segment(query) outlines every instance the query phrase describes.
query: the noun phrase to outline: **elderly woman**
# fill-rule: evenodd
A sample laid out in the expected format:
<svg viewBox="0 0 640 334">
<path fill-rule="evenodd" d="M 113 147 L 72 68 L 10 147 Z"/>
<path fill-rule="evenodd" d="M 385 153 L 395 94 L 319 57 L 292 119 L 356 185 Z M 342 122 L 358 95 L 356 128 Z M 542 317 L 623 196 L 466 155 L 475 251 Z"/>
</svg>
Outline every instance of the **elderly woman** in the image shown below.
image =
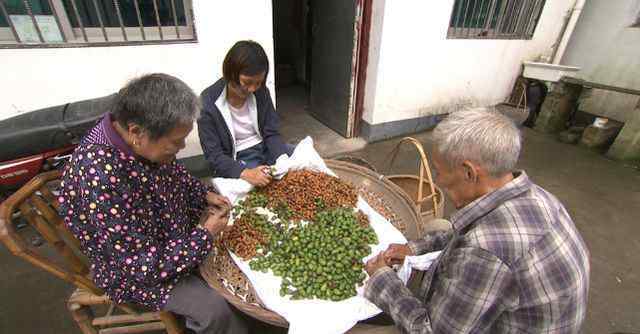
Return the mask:
<svg viewBox="0 0 640 334">
<path fill-rule="evenodd" d="M 279 133 L 279 121 L 269 91 L 264 84 L 269 68 L 269 63 L 265 51 L 258 43 L 251 41 L 239 41 L 228 51 L 223 64 L 223 77 L 202 92 L 203 112 L 198 122 L 199 137 L 205 156 L 215 175 L 228 178 L 241 178 L 256 186 L 265 186 L 272 180 L 267 165 L 272 165 L 279 156 L 292 153 L 292 147 L 284 143 Z"/>
<path fill-rule="evenodd" d="M 165 74 L 151 74 L 133 80 L 117 94 L 112 109 L 82 140 L 65 169 L 63 179 L 63 191 L 59 199 L 66 225 L 81 242 L 81 249 L 90 259 L 94 282 L 116 303 L 136 303 L 158 310 L 167 310 L 185 317 L 187 326 L 198 333 L 242 333 L 247 331 L 245 325 L 224 300 L 197 275 L 195 270 L 211 250 L 214 239 L 226 226 L 230 203 L 188 173 L 183 166 L 175 161 L 176 154 L 185 147 L 185 139 L 191 131 L 200 108 L 198 98 L 187 85 L 178 79 Z"/>
<path fill-rule="evenodd" d="M 524 171 L 515 170 L 521 147 L 521 137 L 518 129 L 508 118 L 494 111 L 480 109 L 453 113 L 434 129 L 433 163 L 437 173 L 437 181 L 445 190 L 458 210 L 451 218 L 453 230 L 428 234 L 423 238 L 405 245 L 392 245 L 382 254 L 368 262 L 365 269 L 372 275 L 365 288 L 365 296 L 391 316 L 399 328 L 412 333 L 578 333 L 585 318 L 589 285 L 589 253 L 583 240 L 563 205 L 552 195 L 533 183 Z M 417 255 L 445 249 L 428 270 L 417 294 L 411 293 L 388 265 L 403 261 L 406 255 Z"/>
</svg>

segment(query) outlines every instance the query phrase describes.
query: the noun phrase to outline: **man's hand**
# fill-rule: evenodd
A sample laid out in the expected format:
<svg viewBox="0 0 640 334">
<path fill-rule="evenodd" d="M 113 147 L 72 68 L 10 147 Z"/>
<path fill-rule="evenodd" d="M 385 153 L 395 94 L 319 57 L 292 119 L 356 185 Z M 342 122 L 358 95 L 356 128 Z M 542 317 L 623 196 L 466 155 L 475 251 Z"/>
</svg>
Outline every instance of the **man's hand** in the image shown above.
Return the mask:
<svg viewBox="0 0 640 334">
<path fill-rule="evenodd" d="M 209 208 L 205 213 L 206 217 L 203 223 L 203 227 L 209 231 L 211 235 L 215 236 L 226 229 L 229 217 L 229 210 L 227 209 Z"/>
<path fill-rule="evenodd" d="M 217 207 L 218 208 L 224 210 L 231 210 L 232 206 L 230 202 L 226 197 L 216 193 L 211 192 L 207 192 L 206 200 L 209 206 Z"/>
<path fill-rule="evenodd" d="M 266 186 L 271 182 L 272 178 L 270 171 L 270 167 L 262 165 L 252 169 L 246 169 L 241 172 L 240 178 L 246 181 L 255 186 L 262 187 Z"/>
<path fill-rule="evenodd" d="M 390 244 L 388 248 L 383 252 L 381 253 L 384 258 L 386 264 L 390 266 L 397 264 L 402 264 L 406 256 L 410 256 L 414 254 L 411 249 L 405 244 Z"/>
<path fill-rule="evenodd" d="M 364 268 L 367 273 L 371 276 L 379 269 L 383 267 L 389 267 L 386 263 L 382 252 L 375 257 L 367 261 Z"/>
</svg>

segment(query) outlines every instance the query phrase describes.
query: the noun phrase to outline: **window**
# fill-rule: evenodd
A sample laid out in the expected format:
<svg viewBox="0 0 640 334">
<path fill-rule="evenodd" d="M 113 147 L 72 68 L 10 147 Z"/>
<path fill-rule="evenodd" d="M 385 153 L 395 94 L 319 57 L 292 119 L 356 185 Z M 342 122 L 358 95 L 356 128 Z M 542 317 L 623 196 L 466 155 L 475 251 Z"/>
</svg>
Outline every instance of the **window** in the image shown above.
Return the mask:
<svg viewBox="0 0 640 334">
<path fill-rule="evenodd" d="M 23 47 L 59 47 L 101 45 L 156 44 L 162 43 L 191 42 L 196 40 L 191 13 L 191 0 L 186 0 L 0 0 L 0 47 L 10 48 Z"/>
<path fill-rule="evenodd" d="M 25 19 L 31 19 L 31 18 L 21 14 L 26 13 L 27 10 L 24 3 L 18 0 L 0 0 L 0 41 L 12 40 L 13 36 L 11 33 L 9 17 L 11 17 L 13 22 L 18 26 L 18 29 L 31 23 Z M 46 0 L 42 0 L 40 1 L 31 1 L 29 9 L 36 17 L 51 15 L 51 10 Z M 1 5 L 5 2 L 4 6 Z"/>
<path fill-rule="evenodd" d="M 532 39 L 546 1 L 542 0 L 455 0 L 449 25 L 448 38 L 457 39 Z"/>
</svg>

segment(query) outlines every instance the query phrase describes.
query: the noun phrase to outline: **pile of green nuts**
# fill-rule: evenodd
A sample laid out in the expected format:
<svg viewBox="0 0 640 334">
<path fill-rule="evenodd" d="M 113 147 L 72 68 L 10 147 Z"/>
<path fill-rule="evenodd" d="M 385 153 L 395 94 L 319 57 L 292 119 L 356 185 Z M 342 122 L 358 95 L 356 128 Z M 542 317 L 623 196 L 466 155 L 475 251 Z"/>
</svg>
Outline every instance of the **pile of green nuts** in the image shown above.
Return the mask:
<svg viewBox="0 0 640 334">
<path fill-rule="evenodd" d="M 225 232 L 224 246 L 248 262 L 252 270 L 271 273 L 282 278 L 280 296 L 289 296 L 293 299 L 318 299 L 340 301 L 357 295 L 356 288 L 362 285 L 366 277 L 364 270 L 363 258 L 371 253 L 371 245 L 378 243 L 377 236 L 369 224 L 367 216 L 354 208 L 358 197 L 353 186 L 337 178 L 315 171 L 302 170 L 290 172 L 281 180 L 275 182 L 264 188 L 251 191 L 246 198 L 235 205 L 233 211 L 234 225 L 230 231 Z"/>
<path fill-rule="evenodd" d="M 280 292 L 281 296 L 290 295 L 292 299 L 310 299 L 314 298 L 337 301 L 356 296 L 356 286 L 361 286 L 366 276 L 364 272 L 362 259 L 371 252 L 370 245 L 378 243 L 376 234 L 370 226 L 363 226 L 359 220 L 358 213 L 352 208 L 341 207 L 319 212 L 313 221 L 306 224 L 299 224 L 287 229 L 278 229 L 278 236 L 271 234 L 274 230 L 270 227 L 264 230 L 269 236 L 270 242 L 263 250 L 256 252 L 257 256 L 249 263 L 251 269 L 268 273 L 269 268 L 277 276 L 283 277 Z M 260 229 L 266 228 L 260 225 Z"/>
</svg>

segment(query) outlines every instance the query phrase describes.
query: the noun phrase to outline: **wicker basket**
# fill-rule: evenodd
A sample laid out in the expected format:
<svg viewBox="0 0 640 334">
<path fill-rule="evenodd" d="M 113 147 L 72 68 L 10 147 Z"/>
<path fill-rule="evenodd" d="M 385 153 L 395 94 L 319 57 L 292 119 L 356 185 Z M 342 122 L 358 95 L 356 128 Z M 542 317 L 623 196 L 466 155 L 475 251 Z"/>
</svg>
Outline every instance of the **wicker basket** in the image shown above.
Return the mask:
<svg viewBox="0 0 640 334">
<path fill-rule="evenodd" d="M 397 185 L 368 169 L 348 162 L 327 160 L 327 166 L 331 169 L 343 180 L 351 183 L 357 188 L 360 195 L 375 209 L 384 216 L 409 239 L 416 239 L 419 235 L 418 227 L 420 218 L 411 199 Z M 205 281 L 231 304 L 243 312 L 256 319 L 280 327 L 288 327 L 288 322 L 280 315 L 265 308 L 259 299 L 250 283 L 231 258 L 226 250 L 218 245 L 207 258 L 200 268 L 200 272 Z"/>
<path fill-rule="evenodd" d="M 406 143 L 410 143 L 414 145 L 420 156 L 419 176 L 413 175 L 388 175 L 384 177 L 401 188 L 412 199 L 417 211 L 420 213 L 421 220 L 418 226 L 419 234 L 422 235 L 425 230 L 425 225 L 435 218 L 443 218 L 445 200 L 442 191 L 433 181 L 431 172 L 426 154 L 422 145 L 418 140 L 410 137 L 404 137 L 396 146 L 392 152 L 387 174 L 390 172 L 402 144 Z"/>
</svg>

